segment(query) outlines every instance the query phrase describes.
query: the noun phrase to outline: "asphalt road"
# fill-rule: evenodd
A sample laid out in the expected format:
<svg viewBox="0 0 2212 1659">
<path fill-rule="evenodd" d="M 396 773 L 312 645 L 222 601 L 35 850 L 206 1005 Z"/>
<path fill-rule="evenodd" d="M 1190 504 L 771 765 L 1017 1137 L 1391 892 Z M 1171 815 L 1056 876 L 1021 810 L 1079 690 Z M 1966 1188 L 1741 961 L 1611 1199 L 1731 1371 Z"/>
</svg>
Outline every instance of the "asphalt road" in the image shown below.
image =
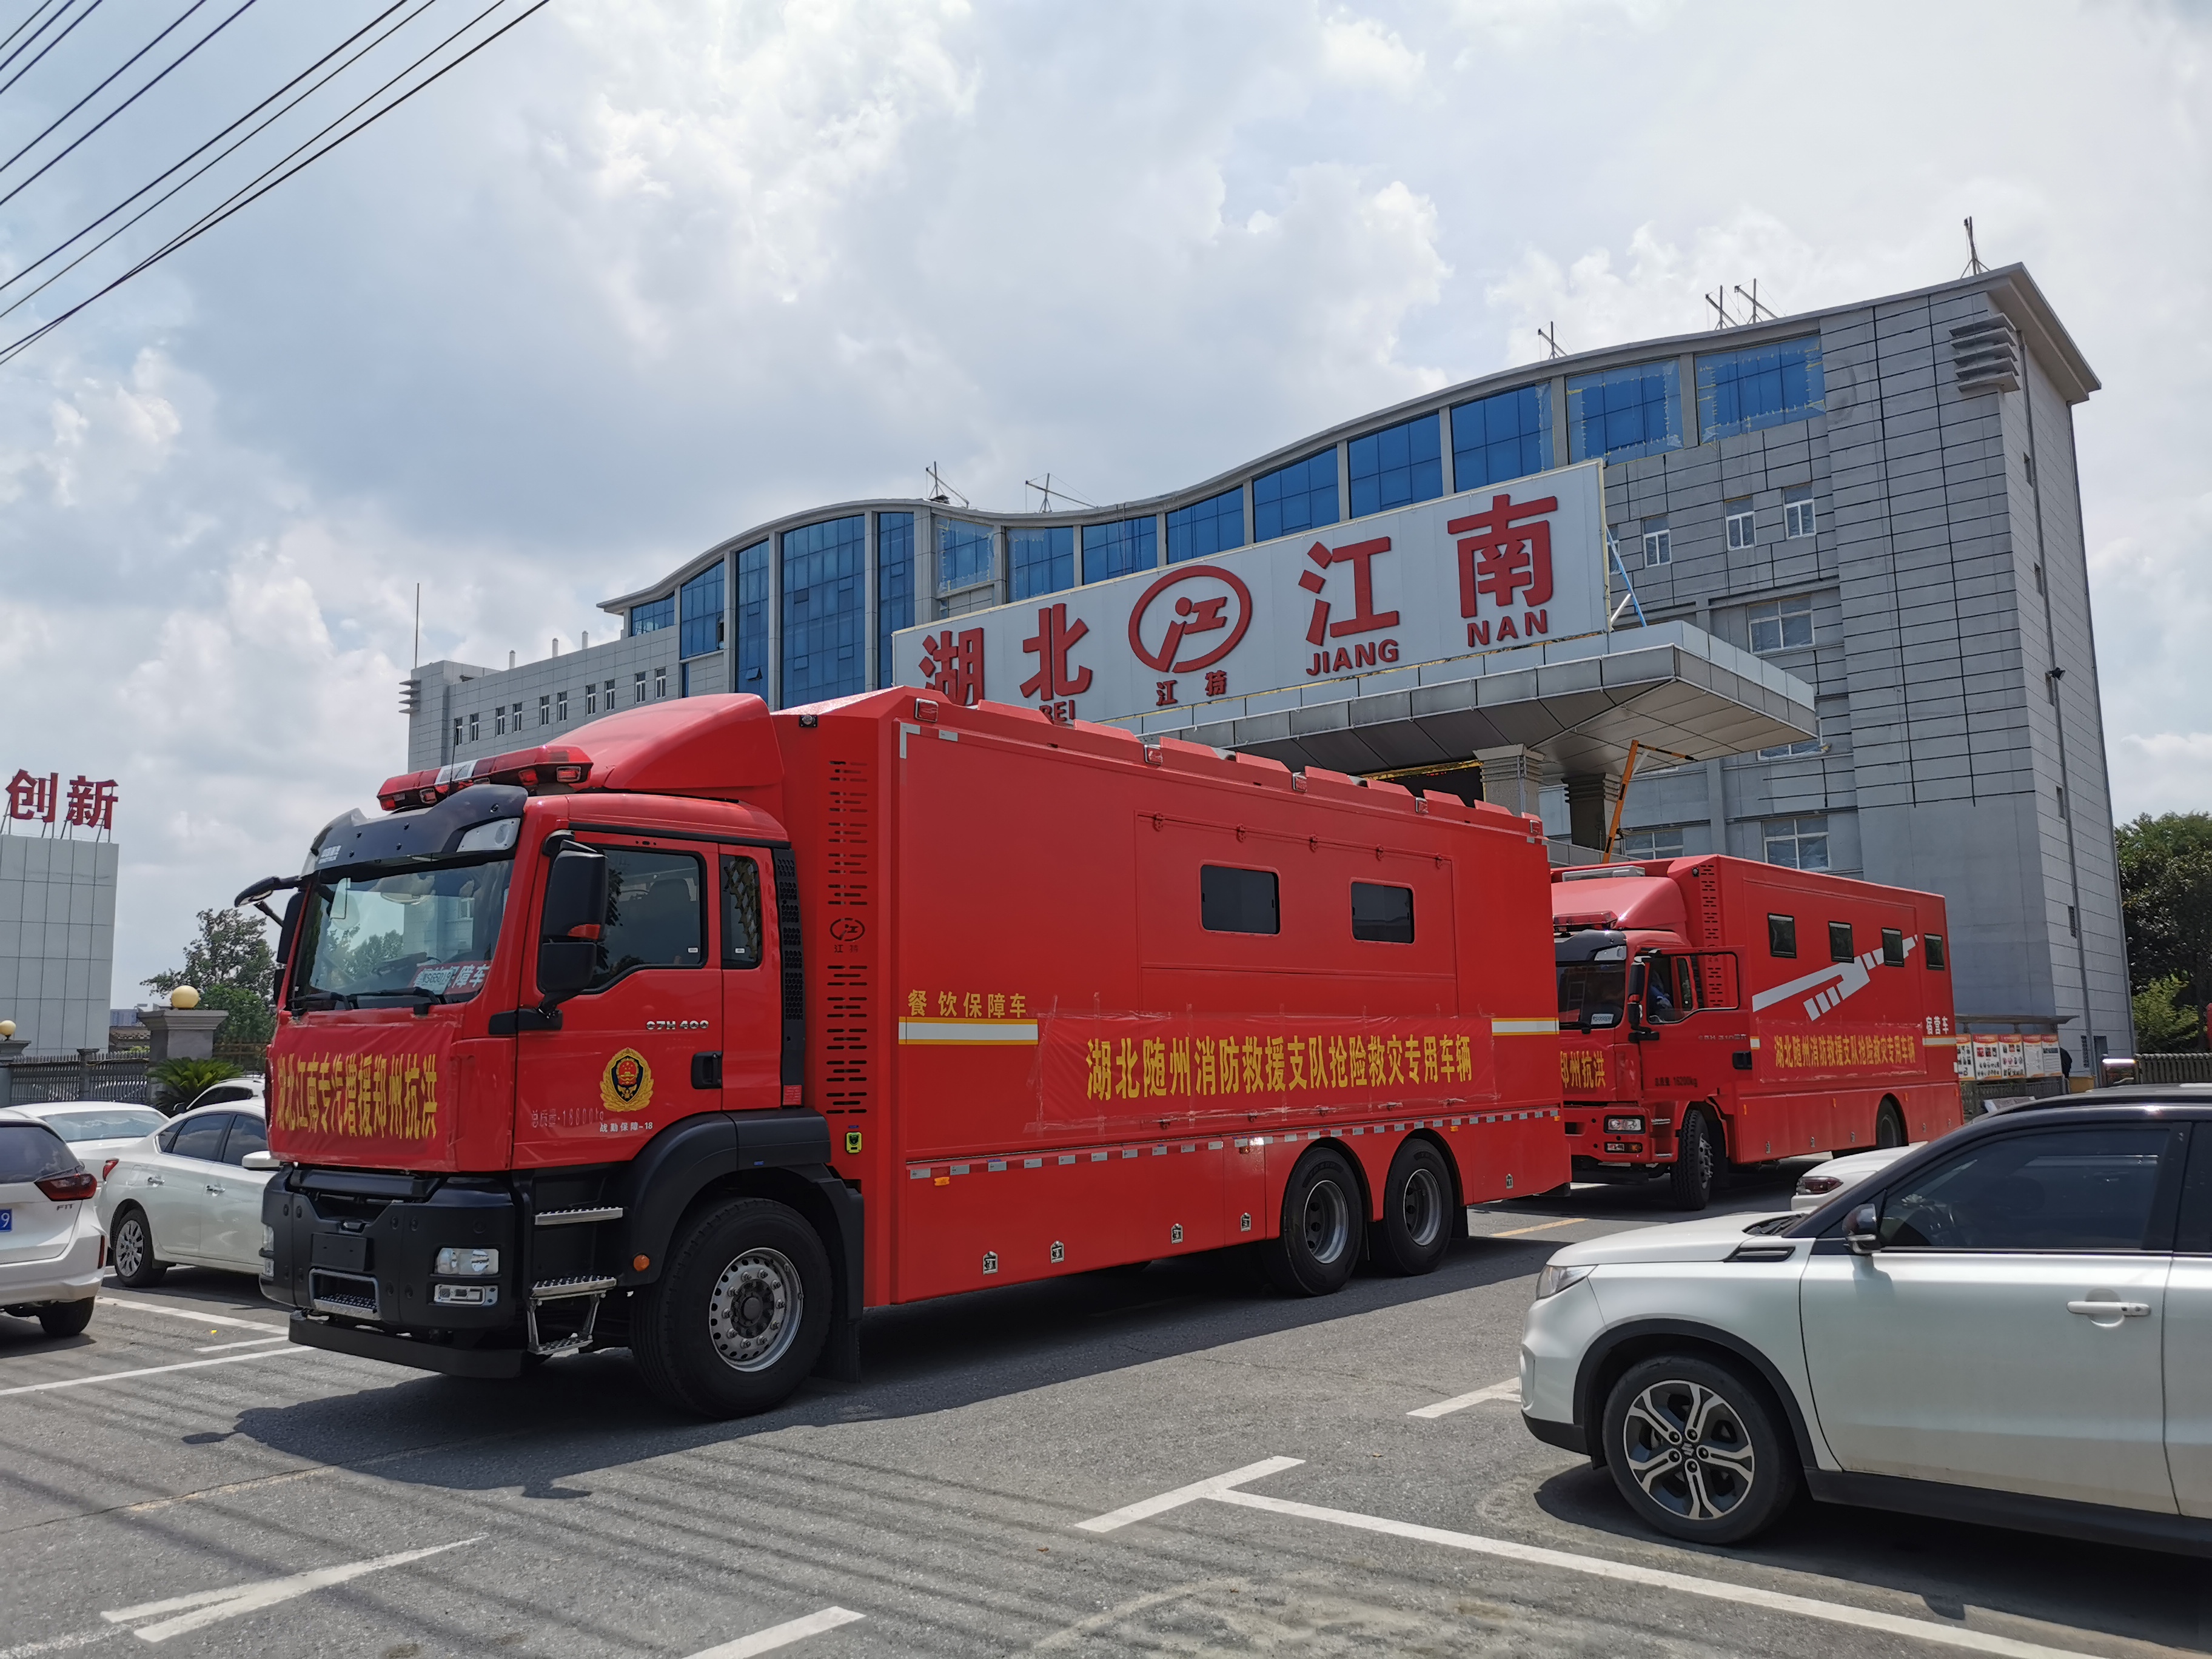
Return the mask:
<svg viewBox="0 0 2212 1659">
<path fill-rule="evenodd" d="M 2182 1559 L 1802 1503 L 1776 1533 L 1740 1553 L 1688 1550 L 1641 1531 L 1602 1475 L 1526 1434 L 1511 1390 L 1431 1418 L 1409 1413 L 1511 1380 L 1532 1277 L 1558 1243 L 1669 1218 L 1655 1193 L 1583 1188 L 1478 1211 L 1474 1237 L 1425 1279 L 1361 1277 L 1335 1298 L 1298 1303 L 1261 1292 L 1232 1264 L 1200 1261 L 1006 1290 L 869 1316 L 863 1384 L 813 1385 L 773 1415 L 705 1425 L 654 1405 L 620 1354 L 563 1359 L 516 1383 L 464 1382 L 269 1342 L 283 1322 L 248 1280 L 185 1269 L 143 1292 L 112 1287 L 84 1337 L 50 1342 L 33 1323 L 0 1320 L 0 1659 L 89 1648 L 191 1656 L 746 1655 L 1413 1654 L 2151 1654 L 2212 1647 L 2212 1575 Z M 1079 1523 L 1240 1470 L 1242 1483 L 1097 1531 Z M 1784 1208 L 1795 1165 L 1725 1194 L 1729 1208 Z"/>
</svg>

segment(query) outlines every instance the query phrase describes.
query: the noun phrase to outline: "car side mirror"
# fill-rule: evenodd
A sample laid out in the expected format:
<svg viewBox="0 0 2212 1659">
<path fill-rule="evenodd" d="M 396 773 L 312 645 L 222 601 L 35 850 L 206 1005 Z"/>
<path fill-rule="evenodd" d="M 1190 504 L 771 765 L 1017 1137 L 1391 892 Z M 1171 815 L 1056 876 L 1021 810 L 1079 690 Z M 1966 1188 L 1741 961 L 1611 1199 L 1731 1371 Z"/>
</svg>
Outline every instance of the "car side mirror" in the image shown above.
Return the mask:
<svg viewBox="0 0 2212 1659">
<path fill-rule="evenodd" d="M 1853 1255 L 1871 1255 L 1880 1248 L 1880 1212 L 1874 1204 L 1862 1204 L 1852 1211 L 1846 1223 L 1845 1235 L 1847 1243 Z"/>
<path fill-rule="evenodd" d="M 264 1149 L 246 1152 L 240 1161 L 240 1167 L 246 1171 L 265 1173 L 276 1171 L 283 1167 L 274 1152 Z"/>
</svg>

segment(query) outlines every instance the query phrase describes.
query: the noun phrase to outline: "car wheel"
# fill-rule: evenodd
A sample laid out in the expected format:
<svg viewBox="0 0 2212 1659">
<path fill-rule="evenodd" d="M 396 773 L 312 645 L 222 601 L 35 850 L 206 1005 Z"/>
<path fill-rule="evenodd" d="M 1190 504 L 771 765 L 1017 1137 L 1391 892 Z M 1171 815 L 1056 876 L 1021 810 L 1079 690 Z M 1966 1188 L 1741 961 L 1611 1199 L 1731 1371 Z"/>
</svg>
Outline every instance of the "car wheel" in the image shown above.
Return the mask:
<svg viewBox="0 0 2212 1659">
<path fill-rule="evenodd" d="M 88 1297 L 75 1302 L 50 1304 L 36 1310 L 36 1316 L 49 1338 L 64 1338 L 81 1334 L 89 1325 L 94 1305 L 92 1298 Z"/>
<path fill-rule="evenodd" d="M 1346 1159 L 1332 1149 L 1315 1148 L 1293 1170 L 1284 1196 L 1279 1234 L 1259 1246 L 1261 1266 L 1271 1283 L 1286 1294 L 1311 1297 L 1334 1293 L 1347 1282 L 1362 1249 L 1364 1218 L 1358 1182 Z"/>
<path fill-rule="evenodd" d="M 1443 1261 L 1452 1237 L 1452 1184 L 1442 1154 L 1427 1140 L 1411 1140 L 1400 1149 L 1386 1179 L 1377 1252 L 1396 1273 L 1412 1277 L 1432 1272 Z"/>
<path fill-rule="evenodd" d="M 1709 1122 L 1704 1112 L 1694 1108 L 1684 1113 L 1677 1137 L 1676 1159 L 1670 1168 L 1670 1194 L 1675 1207 L 1695 1212 L 1706 1208 L 1713 1188 L 1717 1153 Z"/>
<path fill-rule="evenodd" d="M 1904 1146 L 1907 1139 L 1905 1127 L 1900 1112 L 1893 1103 L 1885 1101 L 1878 1110 L 1875 1128 L 1875 1146 L 1878 1148 L 1893 1148 Z"/>
<path fill-rule="evenodd" d="M 111 1260 L 118 1280 L 125 1286 L 140 1289 L 155 1284 L 167 1273 L 169 1264 L 156 1258 L 150 1226 L 143 1212 L 134 1206 L 125 1207 L 116 1216 L 111 1237 Z"/>
<path fill-rule="evenodd" d="M 771 1200 L 745 1198 L 713 1206 L 697 1218 L 679 1242 L 660 1280 L 638 1297 L 633 1316 L 632 1350 L 649 1388 L 665 1401 L 706 1417 L 727 1418 L 766 1411 L 783 1401 L 813 1368 L 827 1339 L 833 1310 L 828 1255 L 814 1231 L 794 1210 Z"/>
<path fill-rule="evenodd" d="M 1644 1522 L 1676 1538 L 1707 1543 L 1732 1543 L 1748 1539 L 1771 1524 L 1795 1493 L 1800 1473 L 1796 1456 L 1765 1390 L 1729 1367 L 1695 1355 L 1668 1355 L 1638 1363 L 1616 1382 L 1607 1401 L 1602 1430 L 1607 1463 L 1623 1497 Z"/>
</svg>

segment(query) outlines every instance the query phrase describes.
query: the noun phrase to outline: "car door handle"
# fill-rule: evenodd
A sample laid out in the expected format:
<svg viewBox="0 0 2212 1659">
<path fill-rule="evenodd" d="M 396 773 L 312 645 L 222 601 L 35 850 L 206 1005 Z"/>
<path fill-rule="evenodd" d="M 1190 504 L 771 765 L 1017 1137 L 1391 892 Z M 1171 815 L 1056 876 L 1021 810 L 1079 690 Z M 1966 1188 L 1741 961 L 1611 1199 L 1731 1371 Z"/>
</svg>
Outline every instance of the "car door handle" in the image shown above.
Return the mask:
<svg viewBox="0 0 2212 1659">
<path fill-rule="evenodd" d="M 144 1184 L 148 1186 L 161 1186 L 165 1184 L 164 1178 L 158 1175 L 148 1175 L 144 1180 Z"/>
<path fill-rule="evenodd" d="M 221 1195 L 225 1189 L 222 1186 L 210 1183 L 205 1186 L 206 1192 L 211 1194 Z"/>
<path fill-rule="evenodd" d="M 2148 1316 L 2151 1310 L 2148 1304 L 2142 1302 L 2109 1300 L 2074 1300 L 2066 1304 L 2069 1313 L 2094 1317 L 2108 1317 L 2118 1316 L 2133 1317 Z"/>
</svg>

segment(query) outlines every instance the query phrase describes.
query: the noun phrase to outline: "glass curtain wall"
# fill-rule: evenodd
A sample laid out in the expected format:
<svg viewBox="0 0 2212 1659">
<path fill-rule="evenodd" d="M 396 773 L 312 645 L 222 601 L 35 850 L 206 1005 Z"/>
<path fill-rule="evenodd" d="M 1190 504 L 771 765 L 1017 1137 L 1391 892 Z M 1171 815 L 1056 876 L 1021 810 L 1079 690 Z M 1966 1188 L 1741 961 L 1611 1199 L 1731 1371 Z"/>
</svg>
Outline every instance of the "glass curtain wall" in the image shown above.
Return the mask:
<svg viewBox="0 0 2212 1659">
<path fill-rule="evenodd" d="M 1088 584 L 1157 565 L 1157 521 L 1150 515 L 1108 524 L 1083 526 L 1083 580 Z"/>
<path fill-rule="evenodd" d="M 1540 383 L 1460 405 L 1451 410 L 1455 489 L 1462 492 L 1544 471 L 1553 465 L 1550 386 Z"/>
<path fill-rule="evenodd" d="M 1243 493 L 1241 486 L 1217 496 L 1171 511 L 1167 515 L 1167 561 L 1173 563 L 1231 550 L 1244 545 Z"/>
<path fill-rule="evenodd" d="M 780 705 L 787 707 L 857 693 L 865 689 L 866 515 L 857 514 L 787 531 L 782 535 L 781 678 Z"/>
<path fill-rule="evenodd" d="M 1347 457 L 1351 515 L 1355 518 L 1437 497 L 1443 494 L 1439 418 L 1431 414 L 1351 440 Z"/>
<path fill-rule="evenodd" d="M 991 581 L 995 574 L 993 553 L 993 532 L 990 527 L 940 517 L 934 520 L 938 561 L 938 592 L 941 596 Z"/>
<path fill-rule="evenodd" d="M 736 580 L 737 690 L 774 701 L 767 673 L 769 665 L 769 544 L 765 539 L 735 554 Z"/>
<path fill-rule="evenodd" d="M 1012 597 L 1015 600 L 1063 591 L 1074 586 L 1074 527 L 1063 526 L 1008 529 L 1007 537 Z"/>
<path fill-rule="evenodd" d="M 1566 386 L 1571 459 L 1577 462 L 1589 459 L 1626 459 L 1681 448 L 1684 441 L 1680 386 L 1676 360 L 1666 360 L 1571 377 Z"/>
<path fill-rule="evenodd" d="M 724 607 L 725 566 L 720 560 L 679 589 L 681 622 L 678 654 L 686 659 L 717 651 L 725 641 Z"/>
<path fill-rule="evenodd" d="M 1336 523 L 1339 520 L 1336 452 L 1334 447 L 1254 479 L 1255 540 L 1259 542 Z"/>
<path fill-rule="evenodd" d="M 1701 354 L 1697 360 L 1696 377 L 1701 441 L 1705 441 L 1802 420 L 1824 411 L 1825 386 L 1819 337 L 1815 336 L 1723 353 Z"/>
<path fill-rule="evenodd" d="M 670 627 L 676 622 L 676 605 L 674 597 L 670 596 L 633 607 L 629 614 L 630 625 L 629 631 L 633 636 Z"/>
<path fill-rule="evenodd" d="M 899 676 L 893 658 L 893 635 L 899 630 L 912 626 L 915 621 L 914 515 L 911 512 L 886 512 L 878 514 L 877 560 L 877 601 L 878 611 L 877 679 L 878 690 L 898 683 Z"/>
</svg>

